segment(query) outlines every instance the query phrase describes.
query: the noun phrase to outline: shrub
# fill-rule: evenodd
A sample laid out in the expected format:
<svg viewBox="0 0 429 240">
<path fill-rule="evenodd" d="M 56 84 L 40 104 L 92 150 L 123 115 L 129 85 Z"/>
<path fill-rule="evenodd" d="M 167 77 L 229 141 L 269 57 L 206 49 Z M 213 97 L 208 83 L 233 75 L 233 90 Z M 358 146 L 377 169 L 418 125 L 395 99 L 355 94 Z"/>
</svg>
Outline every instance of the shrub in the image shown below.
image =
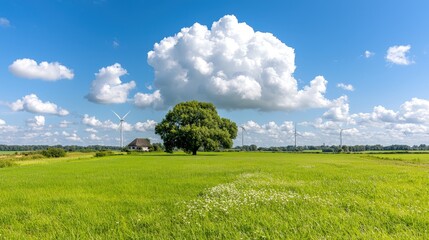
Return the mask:
<svg viewBox="0 0 429 240">
<path fill-rule="evenodd" d="M 53 157 L 55 158 L 64 157 L 66 155 L 66 151 L 65 153 L 64 149 L 58 148 L 49 148 L 46 150 L 44 150 L 40 153 L 44 156 L 49 158 Z"/>
<path fill-rule="evenodd" d="M 334 149 L 330 148 L 326 148 L 321 151 L 324 153 L 333 153 L 334 151 Z"/>
<path fill-rule="evenodd" d="M 8 159 L 0 159 L 0 168 L 9 167 L 15 165 L 17 164 L 12 161 Z"/>
<path fill-rule="evenodd" d="M 95 153 L 95 157 L 102 157 L 116 155 L 111 151 L 100 151 Z"/>
<path fill-rule="evenodd" d="M 96 152 L 95 155 L 95 157 L 103 157 L 107 155 L 106 152 Z"/>
</svg>

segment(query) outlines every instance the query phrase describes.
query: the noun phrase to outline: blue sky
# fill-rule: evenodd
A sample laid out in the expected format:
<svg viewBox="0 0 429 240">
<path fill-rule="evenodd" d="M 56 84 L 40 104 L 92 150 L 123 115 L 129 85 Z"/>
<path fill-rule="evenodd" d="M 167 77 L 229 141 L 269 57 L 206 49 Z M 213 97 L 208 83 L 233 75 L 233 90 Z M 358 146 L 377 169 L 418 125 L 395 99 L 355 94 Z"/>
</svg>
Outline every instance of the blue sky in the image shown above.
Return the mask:
<svg viewBox="0 0 429 240">
<path fill-rule="evenodd" d="M 147 137 L 156 142 L 161 141 L 153 132 L 154 125 L 162 119 L 168 109 L 178 102 L 192 99 L 214 102 L 221 116 L 229 118 L 247 129 L 244 143 L 262 146 L 293 145 L 294 122 L 300 134 L 298 145 L 339 144 L 339 130 L 344 129 L 344 144 L 429 144 L 429 25 L 429 1 L 230 1 L 117 1 L 107 0 L 41 1 L 5 0 L 0 5 L 0 140 L 0 144 L 40 144 L 119 145 L 118 120 L 111 110 L 121 115 L 131 111 L 126 120 L 125 131 L 125 143 L 136 137 Z M 241 145 L 241 133 L 234 144 Z"/>
</svg>

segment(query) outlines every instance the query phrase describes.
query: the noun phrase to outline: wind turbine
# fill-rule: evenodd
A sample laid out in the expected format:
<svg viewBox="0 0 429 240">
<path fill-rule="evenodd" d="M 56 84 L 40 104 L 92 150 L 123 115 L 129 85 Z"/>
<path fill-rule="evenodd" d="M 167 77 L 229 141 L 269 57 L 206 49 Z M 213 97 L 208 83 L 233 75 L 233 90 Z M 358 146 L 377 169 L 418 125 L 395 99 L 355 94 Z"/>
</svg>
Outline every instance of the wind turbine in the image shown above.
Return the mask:
<svg viewBox="0 0 429 240">
<path fill-rule="evenodd" d="M 294 121 L 294 148 L 296 152 L 297 144 L 297 136 L 302 136 L 301 134 L 297 133 L 296 123 Z"/>
<path fill-rule="evenodd" d="M 126 117 L 130 112 L 130 111 L 121 118 L 117 113 L 112 110 L 113 113 L 117 116 L 120 121 L 119 125 L 120 133 L 120 147 L 123 148 L 123 122 L 124 122 Z"/>
<path fill-rule="evenodd" d="M 349 130 L 347 129 L 340 128 L 340 146 L 339 146 L 341 150 L 342 146 L 342 134 L 344 130 Z"/>
<path fill-rule="evenodd" d="M 242 130 L 242 149 L 244 145 L 244 132 L 246 132 L 246 128 L 245 130 L 244 126 L 240 126 L 240 127 Z"/>
</svg>

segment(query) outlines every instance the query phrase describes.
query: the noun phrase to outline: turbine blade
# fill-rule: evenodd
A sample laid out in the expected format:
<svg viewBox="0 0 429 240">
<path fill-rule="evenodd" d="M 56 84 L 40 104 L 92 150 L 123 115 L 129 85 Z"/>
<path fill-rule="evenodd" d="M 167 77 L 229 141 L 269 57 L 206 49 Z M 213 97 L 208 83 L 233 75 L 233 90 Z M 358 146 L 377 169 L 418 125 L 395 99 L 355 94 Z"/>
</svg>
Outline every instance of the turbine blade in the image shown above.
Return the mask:
<svg viewBox="0 0 429 240">
<path fill-rule="evenodd" d="M 112 110 L 113 113 L 121 120 L 120 116 L 115 112 Z"/>
<path fill-rule="evenodd" d="M 131 111 L 128 112 L 128 113 L 124 115 L 122 119 L 125 119 L 126 117 Z"/>
</svg>

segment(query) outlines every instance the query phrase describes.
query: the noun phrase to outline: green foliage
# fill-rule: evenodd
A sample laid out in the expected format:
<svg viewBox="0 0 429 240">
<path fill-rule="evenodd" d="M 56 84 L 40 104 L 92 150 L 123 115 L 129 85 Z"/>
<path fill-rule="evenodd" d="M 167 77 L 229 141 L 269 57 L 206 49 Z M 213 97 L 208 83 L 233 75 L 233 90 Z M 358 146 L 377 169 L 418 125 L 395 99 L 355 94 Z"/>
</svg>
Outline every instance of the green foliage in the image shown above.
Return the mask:
<svg viewBox="0 0 429 240">
<path fill-rule="evenodd" d="M 9 159 L 0 159 L 0 168 L 10 167 L 16 165 L 16 163 Z"/>
<path fill-rule="evenodd" d="M 61 148 L 49 148 L 46 150 L 42 150 L 41 153 L 44 156 L 50 158 L 55 158 L 64 157 L 66 156 L 66 152 Z"/>
<path fill-rule="evenodd" d="M 100 157 L 111 156 L 115 155 L 115 153 L 111 151 L 100 151 L 95 153 L 95 157 Z"/>
<path fill-rule="evenodd" d="M 151 145 L 151 149 L 150 150 L 154 152 L 161 152 L 165 150 L 165 148 L 163 144 L 161 143 L 154 143 Z"/>
<path fill-rule="evenodd" d="M 183 149 L 186 152 L 195 155 L 201 147 L 208 151 L 212 151 L 221 148 L 231 148 L 233 143 L 231 139 L 235 139 L 237 135 L 237 128 L 236 124 L 228 119 L 222 118 L 219 116 L 214 105 L 210 103 L 199 102 L 194 101 L 177 104 L 155 128 L 155 133 L 160 135 L 162 140 L 163 139 L 166 152 L 172 153 L 175 147 Z"/>
</svg>

